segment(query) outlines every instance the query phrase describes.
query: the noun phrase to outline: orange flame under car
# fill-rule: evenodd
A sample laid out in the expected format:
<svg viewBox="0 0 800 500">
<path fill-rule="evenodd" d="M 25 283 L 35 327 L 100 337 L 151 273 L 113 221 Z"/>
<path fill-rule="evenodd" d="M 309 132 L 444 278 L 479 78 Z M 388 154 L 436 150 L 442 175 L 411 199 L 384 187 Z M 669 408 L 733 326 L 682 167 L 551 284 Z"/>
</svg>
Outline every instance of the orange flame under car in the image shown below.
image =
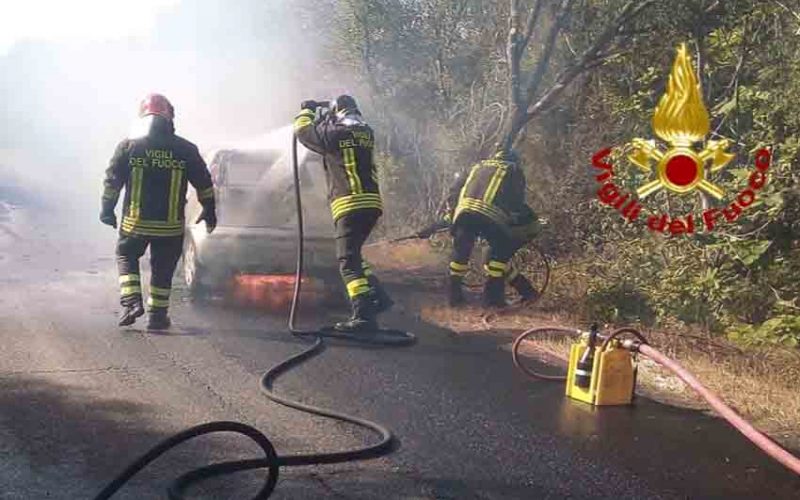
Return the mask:
<svg viewBox="0 0 800 500">
<path fill-rule="evenodd" d="M 233 279 L 232 288 L 233 298 L 236 302 L 269 309 L 274 311 L 287 310 L 291 303 L 296 279 L 294 275 L 238 275 Z M 313 280 L 305 278 L 302 281 L 303 289 L 302 293 L 304 302 L 318 299 Z"/>
</svg>

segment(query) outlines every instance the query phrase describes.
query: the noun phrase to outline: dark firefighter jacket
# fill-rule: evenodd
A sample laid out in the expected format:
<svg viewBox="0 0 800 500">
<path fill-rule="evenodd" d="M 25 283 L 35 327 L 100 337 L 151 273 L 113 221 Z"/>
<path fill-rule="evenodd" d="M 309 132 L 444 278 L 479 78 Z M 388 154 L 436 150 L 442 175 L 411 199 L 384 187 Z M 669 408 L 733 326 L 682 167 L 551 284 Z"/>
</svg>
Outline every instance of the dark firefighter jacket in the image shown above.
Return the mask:
<svg viewBox="0 0 800 500">
<path fill-rule="evenodd" d="M 473 166 L 469 174 L 463 181 L 463 186 L 460 190 L 453 218 L 455 222 L 462 213 L 480 213 L 507 229 L 511 225 L 515 223 L 515 217 L 529 209 L 525 202 L 526 180 L 519 167 L 512 163 L 505 161 L 500 157 L 495 157 L 481 162 Z"/>
<path fill-rule="evenodd" d="M 114 209 L 123 186 L 125 190 L 122 222 L 120 229 L 123 234 L 150 237 L 182 236 L 184 229 L 184 207 L 186 202 L 187 180 L 196 189 L 198 200 L 205 206 L 214 203 L 214 193 L 211 178 L 197 147 L 192 143 L 174 134 L 171 124 L 167 127 L 153 128 L 148 136 L 132 139 L 126 139 L 119 143 L 107 169 L 104 183 L 103 204 Z"/>
<path fill-rule="evenodd" d="M 374 137 L 372 129 L 366 124 L 348 117 L 336 122 L 326 120 L 314 124 L 314 112 L 310 110 L 302 110 L 295 118 L 294 129 L 298 139 L 305 147 L 323 156 L 329 193 L 329 200 L 334 221 L 351 212 L 364 209 L 377 209 L 382 211 L 382 201 L 377 176 L 377 170 L 373 160 Z"/>
</svg>

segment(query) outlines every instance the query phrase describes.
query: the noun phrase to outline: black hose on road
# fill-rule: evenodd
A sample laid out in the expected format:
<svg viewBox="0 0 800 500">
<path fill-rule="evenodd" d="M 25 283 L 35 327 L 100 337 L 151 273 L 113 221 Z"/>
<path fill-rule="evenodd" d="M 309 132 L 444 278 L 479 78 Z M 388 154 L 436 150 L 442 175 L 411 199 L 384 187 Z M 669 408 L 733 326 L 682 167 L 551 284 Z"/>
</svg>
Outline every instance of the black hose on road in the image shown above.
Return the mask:
<svg viewBox="0 0 800 500">
<path fill-rule="evenodd" d="M 273 387 L 275 380 L 281 375 L 322 352 L 325 346 L 323 337 L 338 338 L 376 345 L 401 346 L 413 344 L 416 340 L 414 334 L 393 330 L 382 330 L 373 334 L 352 335 L 336 332 L 330 329 L 302 330 L 295 327 L 304 271 L 304 233 L 297 150 L 297 139 L 295 135 L 292 144 L 292 155 L 298 227 L 298 243 L 294 293 L 290 311 L 288 328 L 293 335 L 314 338 L 308 348 L 282 361 L 265 372 L 261 379 L 261 391 L 268 399 L 284 406 L 307 413 L 358 426 L 375 433 L 380 439 L 374 444 L 353 449 L 328 452 L 290 455 L 278 455 L 269 439 L 263 433 L 248 425 L 236 422 L 221 421 L 202 424 L 185 430 L 161 442 L 126 468 L 96 496 L 94 500 L 105 500 L 110 498 L 141 470 L 171 449 L 193 438 L 208 434 L 226 432 L 244 435 L 258 444 L 266 455 L 262 458 L 223 462 L 192 470 L 180 476 L 169 485 L 168 494 L 169 500 L 183 500 L 185 491 L 195 483 L 214 477 L 255 469 L 267 469 L 267 476 L 263 485 L 252 500 L 267 499 L 276 488 L 280 466 L 296 466 L 341 463 L 375 458 L 388 454 L 394 449 L 395 439 L 391 431 L 381 424 L 345 413 L 306 404 L 275 393 Z"/>
</svg>

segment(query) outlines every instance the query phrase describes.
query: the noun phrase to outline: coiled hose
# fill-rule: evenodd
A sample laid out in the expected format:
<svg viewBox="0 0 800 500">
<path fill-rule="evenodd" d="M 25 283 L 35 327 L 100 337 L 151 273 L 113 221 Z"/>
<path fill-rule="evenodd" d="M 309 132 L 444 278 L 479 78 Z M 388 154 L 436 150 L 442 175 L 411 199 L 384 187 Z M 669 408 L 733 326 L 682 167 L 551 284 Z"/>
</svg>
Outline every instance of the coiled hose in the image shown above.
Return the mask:
<svg viewBox="0 0 800 500">
<path fill-rule="evenodd" d="M 95 500 L 108 500 L 140 471 L 169 450 L 193 438 L 214 433 L 234 433 L 246 436 L 257 444 L 265 454 L 263 458 L 222 462 L 192 470 L 180 476 L 169 485 L 167 494 L 170 500 L 183 500 L 185 491 L 193 484 L 210 478 L 253 469 L 267 469 L 267 478 L 252 500 L 263 500 L 269 497 L 277 485 L 280 467 L 340 463 L 377 458 L 393 451 L 395 439 L 391 431 L 381 424 L 351 415 L 303 403 L 275 393 L 273 387 L 275 380 L 282 374 L 322 352 L 325 345 L 322 337 L 334 337 L 377 345 L 402 346 L 413 344 L 417 339 L 410 333 L 383 329 L 379 334 L 357 336 L 338 333 L 330 329 L 302 330 L 295 327 L 304 271 L 304 232 L 297 149 L 297 139 L 294 135 L 292 143 L 292 153 L 295 195 L 298 223 L 297 264 L 295 274 L 295 284 L 288 324 L 289 331 L 296 336 L 313 339 L 310 346 L 275 365 L 263 374 L 260 385 L 262 393 L 270 400 L 287 407 L 311 414 L 359 426 L 379 436 L 379 440 L 374 444 L 353 449 L 320 453 L 289 455 L 278 455 L 269 439 L 257 429 L 243 423 L 224 421 L 206 423 L 185 430 L 162 441 L 127 467 L 96 496 Z"/>
<path fill-rule="evenodd" d="M 687 370 L 674 360 L 649 345 L 641 333 L 632 328 L 620 328 L 604 339 L 602 350 L 614 339 L 627 334 L 636 337 L 637 341 L 625 341 L 622 345 L 634 352 L 638 352 L 671 371 L 708 403 L 710 407 L 720 415 L 731 425 L 761 450 L 796 474 L 800 476 L 800 459 L 782 447 L 739 415 L 731 408 L 715 393 L 707 388 Z M 556 333 L 568 335 L 580 334 L 580 330 L 557 328 L 534 328 L 522 333 L 515 341 L 512 348 L 512 358 L 515 365 L 525 374 L 535 379 L 554 381 L 562 381 L 567 378 L 562 376 L 543 374 L 527 367 L 520 361 L 519 348 L 523 342 L 547 333 Z"/>
</svg>

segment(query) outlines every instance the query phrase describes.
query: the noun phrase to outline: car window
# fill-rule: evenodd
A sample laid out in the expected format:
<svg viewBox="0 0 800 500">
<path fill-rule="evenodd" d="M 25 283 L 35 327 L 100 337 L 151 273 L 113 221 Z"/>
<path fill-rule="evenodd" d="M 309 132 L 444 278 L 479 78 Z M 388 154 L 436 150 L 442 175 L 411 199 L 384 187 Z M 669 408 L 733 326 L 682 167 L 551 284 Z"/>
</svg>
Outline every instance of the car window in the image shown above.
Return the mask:
<svg viewBox="0 0 800 500">
<path fill-rule="evenodd" d="M 256 161 L 251 162 L 238 162 L 230 165 L 227 171 L 227 183 L 231 185 L 250 185 L 258 183 L 268 167 L 267 163 Z"/>
<path fill-rule="evenodd" d="M 270 168 L 274 162 L 274 158 L 267 154 L 256 154 L 238 153 L 230 157 L 226 163 L 225 176 L 224 182 L 228 185 L 233 186 L 250 186 L 257 185 Z"/>
<path fill-rule="evenodd" d="M 296 220 L 293 177 L 289 155 L 271 151 L 247 152 L 229 150 L 220 166 L 219 173 L 217 212 L 220 225 L 239 227 L 294 227 Z M 306 226 L 311 230 L 320 225 L 327 233 L 331 222 L 325 182 L 325 175 L 321 160 L 316 154 L 303 159 L 300 172 Z"/>
</svg>

